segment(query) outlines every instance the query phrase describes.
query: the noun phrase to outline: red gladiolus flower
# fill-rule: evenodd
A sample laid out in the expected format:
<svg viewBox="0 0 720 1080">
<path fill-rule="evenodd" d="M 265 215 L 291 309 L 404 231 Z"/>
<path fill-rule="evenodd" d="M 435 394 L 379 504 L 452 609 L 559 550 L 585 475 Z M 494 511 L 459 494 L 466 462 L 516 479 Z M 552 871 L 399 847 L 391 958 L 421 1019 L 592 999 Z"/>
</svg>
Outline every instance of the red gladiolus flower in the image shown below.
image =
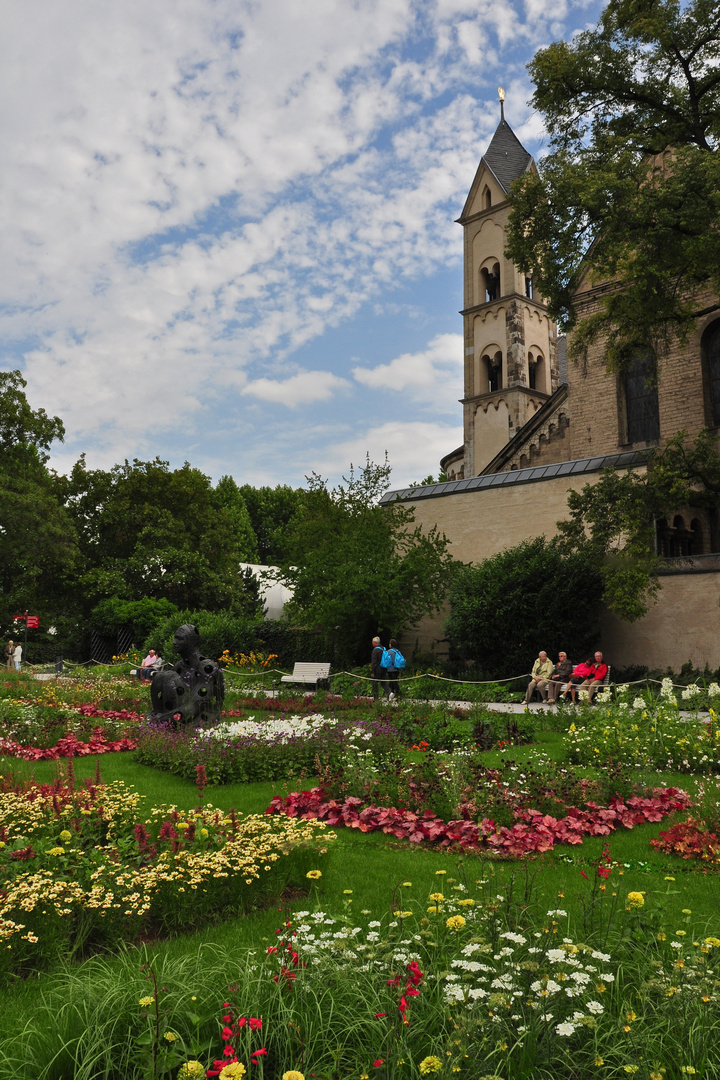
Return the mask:
<svg viewBox="0 0 720 1080">
<path fill-rule="evenodd" d="M 232 1038 L 233 1034 L 232 1028 L 225 1026 L 222 1031 L 222 1038 L 226 1041 Z"/>
<path fill-rule="evenodd" d="M 378 1059 L 373 1062 L 373 1066 L 377 1068 L 381 1067 L 384 1063 L 384 1059 Z"/>
<path fill-rule="evenodd" d="M 587 874 L 583 871 L 581 870 L 580 872 L 581 876 L 587 879 Z"/>
<path fill-rule="evenodd" d="M 387 1016 L 387 1014 L 383 1012 L 381 1013 L 376 1013 L 375 1016 L 376 1019 L 383 1018 Z"/>
<path fill-rule="evenodd" d="M 248 1020 L 251 1030 L 260 1030 L 262 1026 L 262 1019 L 258 1018 L 252 1018 Z"/>
<path fill-rule="evenodd" d="M 245 1017 L 241 1017 L 237 1022 L 239 1027 L 241 1028 L 245 1026 L 247 1022 L 246 1018 Z"/>
<path fill-rule="evenodd" d="M 255 1051 L 254 1051 L 252 1056 L 255 1057 L 263 1055 L 267 1055 L 267 1050 L 266 1048 L 262 1048 Z"/>
</svg>

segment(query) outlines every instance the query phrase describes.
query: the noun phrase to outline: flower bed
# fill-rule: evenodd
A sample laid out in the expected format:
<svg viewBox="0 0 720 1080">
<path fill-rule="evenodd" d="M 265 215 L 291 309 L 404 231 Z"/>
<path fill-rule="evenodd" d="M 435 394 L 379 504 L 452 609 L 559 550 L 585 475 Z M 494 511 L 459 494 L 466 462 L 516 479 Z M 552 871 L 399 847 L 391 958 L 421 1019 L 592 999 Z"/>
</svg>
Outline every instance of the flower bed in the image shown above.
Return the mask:
<svg viewBox="0 0 720 1080">
<path fill-rule="evenodd" d="M 403 747 L 397 732 L 391 725 L 376 721 L 328 718 L 316 713 L 308 717 L 299 715 L 257 722 L 253 716 L 232 724 L 226 722 L 215 727 L 174 731 L 167 725 L 147 723 L 137 730 L 137 757 L 140 762 L 191 779 L 195 778 L 197 768 L 202 765 L 209 784 L 285 779 L 304 774 L 316 774 L 318 769 L 331 765 L 336 768 L 347 746 L 360 741 L 369 748 L 374 758 L 380 762 L 389 756 L 401 754 Z"/>
<path fill-rule="evenodd" d="M 6 698 L 0 700 L 0 753 L 37 760 L 43 757 L 55 758 L 68 755 L 74 745 L 96 743 L 99 749 L 87 751 L 101 753 L 113 749 L 130 748 L 110 746 L 117 741 L 129 739 L 142 717 L 135 711 L 102 709 L 93 703 L 69 705 L 54 702 L 21 700 Z M 33 754 L 33 750 L 54 751 L 47 754 Z M 99 734 L 106 746 L 100 750 Z"/>
<path fill-rule="evenodd" d="M 126 738 L 108 740 L 101 727 L 94 728 L 88 742 L 81 741 L 74 734 L 69 734 L 62 738 L 52 747 L 23 746 L 9 739 L 0 738 L 0 754 L 29 761 L 52 760 L 63 758 L 93 755 L 132 750 L 137 746 L 133 739 Z"/>
<path fill-rule="evenodd" d="M 265 812 L 306 820 L 319 819 L 333 826 L 344 825 L 365 832 L 380 831 L 415 843 L 428 842 L 443 848 L 456 848 L 467 851 L 492 849 L 514 857 L 551 850 L 556 843 L 581 844 L 584 835 L 607 836 L 618 827 L 631 829 L 638 824 L 661 821 L 667 814 L 687 808 L 688 795 L 676 787 L 655 789 L 649 798 L 612 799 L 605 808 L 589 804 L 587 811 L 573 810 L 564 818 L 558 819 L 531 809 L 515 811 L 516 823 L 512 827 L 500 826 L 486 817 L 477 824 L 469 820 L 443 821 L 430 810 L 418 814 L 408 810 L 364 804 L 359 798 L 351 797 L 341 803 L 327 797 L 320 787 L 308 791 L 294 792 L 286 797 L 276 796 Z"/>
<path fill-rule="evenodd" d="M 648 920 L 646 894 L 622 889 L 622 880 L 603 872 L 603 884 L 619 893 L 604 913 L 606 943 L 589 942 L 575 932 L 564 909 L 546 910 L 536 925 L 486 878 L 466 884 L 440 872 L 436 889 L 423 900 L 411 897 L 412 882 L 404 882 L 394 908 L 375 919 L 371 911 L 331 911 L 313 904 L 289 917 L 277 931 L 275 943 L 238 963 L 218 1017 L 224 1051 L 215 1042 L 211 1062 L 188 1062 L 180 1076 L 218 1076 L 224 1080 L 256 1074 L 291 1080 L 336 1076 L 361 1078 L 482 1076 L 481 1080 L 546 1077 L 635 1076 L 652 1080 L 690 1075 L 717 1076 L 720 1052 L 714 1015 L 720 1000 L 716 968 L 720 939 L 705 933 L 655 931 Z M 191 1034 L 170 993 L 158 990 L 139 1001 L 146 1017 L 165 1016 L 156 1038 L 162 1046 L 163 1028 L 170 1028 L 173 1048 L 191 1047 Z"/>
<path fill-rule="evenodd" d="M 639 697 L 633 704 L 623 702 L 613 706 L 601 702 L 594 708 L 582 709 L 570 725 L 563 742 L 569 763 L 605 767 L 608 763 L 621 762 L 626 766 L 689 773 L 703 773 L 720 772 L 720 724 L 713 709 L 705 718 L 688 719 L 679 716 L 677 706 L 666 700 L 650 706 Z"/>
<path fill-rule="evenodd" d="M 27 790 L 0 792 L 0 943 L 0 964 L 16 971 L 93 946 L 136 940 L 141 935 L 186 931 L 227 909 L 243 910 L 268 895 L 278 895 L 288 877 L 301 881 L 309 859 L 317 859 L 320 844 L 332 839 L 320 822 L 289 822 L 279 828 L 265 817 L 224 813 L 209 805 L 186 814 L 171 806 L 158 806 L 145 818 L 140 796 L 120 782 L 106 785 L 87 784 L 82 790 L 28 786 Z"/>
</svg>

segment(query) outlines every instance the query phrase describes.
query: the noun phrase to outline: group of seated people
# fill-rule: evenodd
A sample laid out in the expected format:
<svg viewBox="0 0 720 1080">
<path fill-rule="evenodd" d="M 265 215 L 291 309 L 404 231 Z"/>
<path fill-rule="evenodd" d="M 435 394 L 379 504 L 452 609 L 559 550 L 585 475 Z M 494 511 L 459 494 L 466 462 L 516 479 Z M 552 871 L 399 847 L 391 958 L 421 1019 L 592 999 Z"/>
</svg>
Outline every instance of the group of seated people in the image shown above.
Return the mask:
<svg viewBox="0 0 720 1080">
<path fill-rule="evenodd" d="M 567 657 L 567 653 L 561 650 L 558 655 L 558 661 L 554 666 L 546 651 L 541 650 L 533 666 L 531 678 L 526 694 L 525 701 L 528 705 L 536 691 L 544 704 L 554 704 L 562 694 L 562 700 L 567 700 L 568 694 L 574 704 L 578 690 L 583 693 L 590 702 L 595 692 L 602 684 L 608 672 L 608 666 L 604 663 L 602 651 L 595 652 L 594 659 L 589 658 L 574 667 Z"/>
<path fill-rule="evenodd" d="M 136 677 L 141 681 L 150 681 L 157 671 L 162 670 L 163 664 L 162 658 L 155 650 L 151 648 L 148 654 L 144 659 L 141 666 L 136 671 Z"/>
</svg>

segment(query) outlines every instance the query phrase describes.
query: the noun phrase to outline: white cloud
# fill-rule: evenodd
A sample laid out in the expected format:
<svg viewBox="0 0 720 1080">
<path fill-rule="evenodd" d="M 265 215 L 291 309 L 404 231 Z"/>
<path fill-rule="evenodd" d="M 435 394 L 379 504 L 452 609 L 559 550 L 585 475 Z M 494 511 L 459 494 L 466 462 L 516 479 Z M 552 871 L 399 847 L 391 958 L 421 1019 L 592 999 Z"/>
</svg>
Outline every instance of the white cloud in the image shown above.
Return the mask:
<svg viewBox="0 0 720 1080">
<path fill-rule="evenodd" d="M 292 408 L 312 402 L 329 400 L 335 392 L 348 387 L 347 381 L 328 372 L 320 371 L 304 371 L 284 380 L 273 380 L 264 378 L 248 382 L 244 387 L 242 392 L 265 401 L 285 405 Z"/>
<path fill-rule="evenodd" d="M 76 0 L 71 12 L 51 0 L 8 0 L 0 9 L 0 110 L 2 116 L 0 214 L 3 256 L 0 262 L 0 327 L 5 365 L 23 367 L 32 402 L 64 417 L 70 450 L 89 449 L 91 461 L 165 451 L 166 440 L 183 427 L 199 440 L 221 404 L 250 409 L 253 398 L 310 408 L 343 388 L 345 355 L 333 370 L 274 380 L 279 363 L 297 369 L 292 355 L 353 316 L 379 301 L 387 308 L 398 285 L 439 273 L 460 259 L 460 235 L 453 223 L 498 117 L 494 90 L 499 80 L 513 88 L 507 103 L 519 131 L 538 134 L 537 121 L 528 122 L 526 61 L 530 44 L 518 53 L 513 44 L 543 40 L 556 20 L 585 1 L 518 0 L 310 0 L 239 4 L 234 0 L 118 0 L 112 5 Z M 445 409 L 463 390 L 439 356 L 417 354 Z M 409 400 L 428 406 L 429 393 L 408 389 Z M 502 81 L 494 67 L 504 42 Z"/>
<path fill-rule="evenodd" d="M 313 466 L 319 473 L 335 475 L 347 469 L 349 464 L 362 465 L 368 453 L 371 460 L 377 463 L 382 463 L 386 450 L 392 470 L 391 485 L 393 489 L 406 486 L 419 481 L 429 475 L 438 475 L 440 459 L 462 444 L 463 435 L 461 422 L 455 425 L 444 425 L 432 422 L 412 421 L 386 423 L 369 428 L 365 433 L 331 446 L 327 455 L 315 462 Z"/>
<path fill-rule="evenodd" d="M 382 364 L 372 368 L 354 367 L 351 372 L 356 380 L 367 387 L 400 392 L 404 397 L 431 407 L 437 412 L 459 412 L 458 399 L 462 392 L 463 379 L 462 334 L 442 334 L 436 336 L 422 352 L 402 354 L 386 364 Z"/>
</svg>

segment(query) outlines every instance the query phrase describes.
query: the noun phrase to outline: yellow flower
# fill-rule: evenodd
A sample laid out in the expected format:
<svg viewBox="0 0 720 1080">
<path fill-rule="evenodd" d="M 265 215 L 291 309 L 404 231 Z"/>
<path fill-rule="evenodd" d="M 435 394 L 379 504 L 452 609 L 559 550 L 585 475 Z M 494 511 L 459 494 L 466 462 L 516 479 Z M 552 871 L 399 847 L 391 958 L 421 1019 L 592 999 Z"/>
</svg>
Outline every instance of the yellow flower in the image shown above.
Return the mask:
<svg viewBox="0 0 720 1080">
<path fill-rule="evenodd" d="M 660 941 L 665 941 L 666 939 L 666 934 L 663 932 L 661 932 L 657 934 L 657 939 Z"/>
<path fill-rule="evenodd" d="M 624 1065 L 624 1072 L 631 1075 L 635 1074 L 639 1070 L 639 1066 L 635 1065 Z"/>
<path fill-rule="evenodd" d="M 412 916 L 413 912 L 409 911 L 395 910 L 392 915 L 396 918 L 404 919 Z"/>
<path fill-rule="evenodd" d="M 69 843 L 72 838 L 72 834 L 67 830 L 62 830 L 59 837 L 60 841 L 64 844 Z"/>
<path fill-rule="evenodd" d="M 692 909 L 682 909 L 682 913 L 688 915 L 692 913 L 691 910 Z"/>
<path fill-rule="evenodd" d="M 687 932 L 683 930 L 679 930 L 675 932 L 675 936 L 679 937 L 683 937 L 686 936 Z"/>
<path fill-rule="evenodd" d="M 460 915 L 456 915 L 446 919 L 446 926 L 452 930 L 458 930 L 467 924 L 464 917 Z"/>
<path fill-rule="evenodd" d="M 219 1080 L 233 1080 L 237 1078 L 245 1076 L 246 1072 L 245 1066 L 240 1062 L 234 1062 L 224 1067 L 219 1074 Z"/>
<path fill-rule="evenodd" d="M 686 1066 L 681 1066 L 681 1073 L 688 1075 L 692 1075 L 696 1074 L 696 1070 L 693 1066 L 690 1065 Z"/>
<path fill-rule="evenodd" d="M 58 846 L 52 848 L 48 850 L 47 854 L 54 856 L 64 855 L 65 851 L 63 847 Z"/>
<path fill-rule="evenodd" d="M 448 874 L 446 870 L 439 870 L 435 872 L 436 876 L 440 876 Z"/>
<path fill-rule="evenodd" d="M 307 872 L 306 878 L 313 880 L 317 880 L 322 876 L 322 872 L 319 870 L 312 870 Z"/>
<path fill-rule="evenodd" d="M 594 1062 L 596 1066 L 600 1067 L 604 1065 L 604 1061 L 601 1056 L 596 1056 L 595 1060 Z"/>
<path fill-rule="evenodd" d="M 171 1043 L 178 1040 L 179 1036 L 175 1032 L 171 1031 L 166 1031 L 163 1036 L 165 1040 Z"/>
<path fill-rule="evenodd" d="M 140 999 L 139 1004 L 142 1007 L 148 1007 L 154 1003 L 154 996 L 146 996 Z"/>
<path fill-rule="evenodd" d="M 305 1080 L 304 1075 L 300 1072 L 295 1070 L 291 1070 L 284 1073 L 281 1080 Z"/>
<path fill-rule="evenodd" d="M 645 902 L 643 892 L 633 891 L 634 892 L 629 892 L 627 897 L 628 905 L 627 909 L 638 909 L 643 907 Z"/>
<path fill-rule="evenodd" d="M 420 1061 L 419 1068 L 420 1073 L 424 1075 L 437 1072 L 442 1068 L 442 1060 L 435 1056 L 429 1056 Z"/>
<path fill-rule="evenodd" d="M 626 1013 L 626 1018 L 629 1023 L 633 1022 L 637 1019 L 637 1015 L 632 1010 L 627 1012 Z"/>
<path fill-rule="evenodd" d="M 196 1060 L 192 1060 L 183 1064 L 180 1068 L 177 1075 L 177 1080 L 200 1080 L 206 1076 L 206 1067 Z"/>
<path fill-rule="evenodd" d="M 720 940 L 716 937 L 706 937 L 704 940 L 706 945 L 714 947 L 720 947 Z"/>
<path fill-rule="evenodd" d="M 352 889 L 346 889 L 342 891 L 344 895 L 352 895 L 353 891 Z"/>
<path fill-rule="evenodd" d="M 439 910 L 437 906 L 431 906 L 426 909 L 428 914 L 437 914 Z"/>
<path fill-rule="evenodd" d="M 402 884 L 403 887 L 410 887 L 412 886 L 412 882 L 408 881 L 404 881 Z"/>
<path fill-rule="evenodd" d="M 444 895 L 439 892 L 431 893 L 429 899 L 437 903 L 441 903 L 444 899 Z"/>
</svg>

